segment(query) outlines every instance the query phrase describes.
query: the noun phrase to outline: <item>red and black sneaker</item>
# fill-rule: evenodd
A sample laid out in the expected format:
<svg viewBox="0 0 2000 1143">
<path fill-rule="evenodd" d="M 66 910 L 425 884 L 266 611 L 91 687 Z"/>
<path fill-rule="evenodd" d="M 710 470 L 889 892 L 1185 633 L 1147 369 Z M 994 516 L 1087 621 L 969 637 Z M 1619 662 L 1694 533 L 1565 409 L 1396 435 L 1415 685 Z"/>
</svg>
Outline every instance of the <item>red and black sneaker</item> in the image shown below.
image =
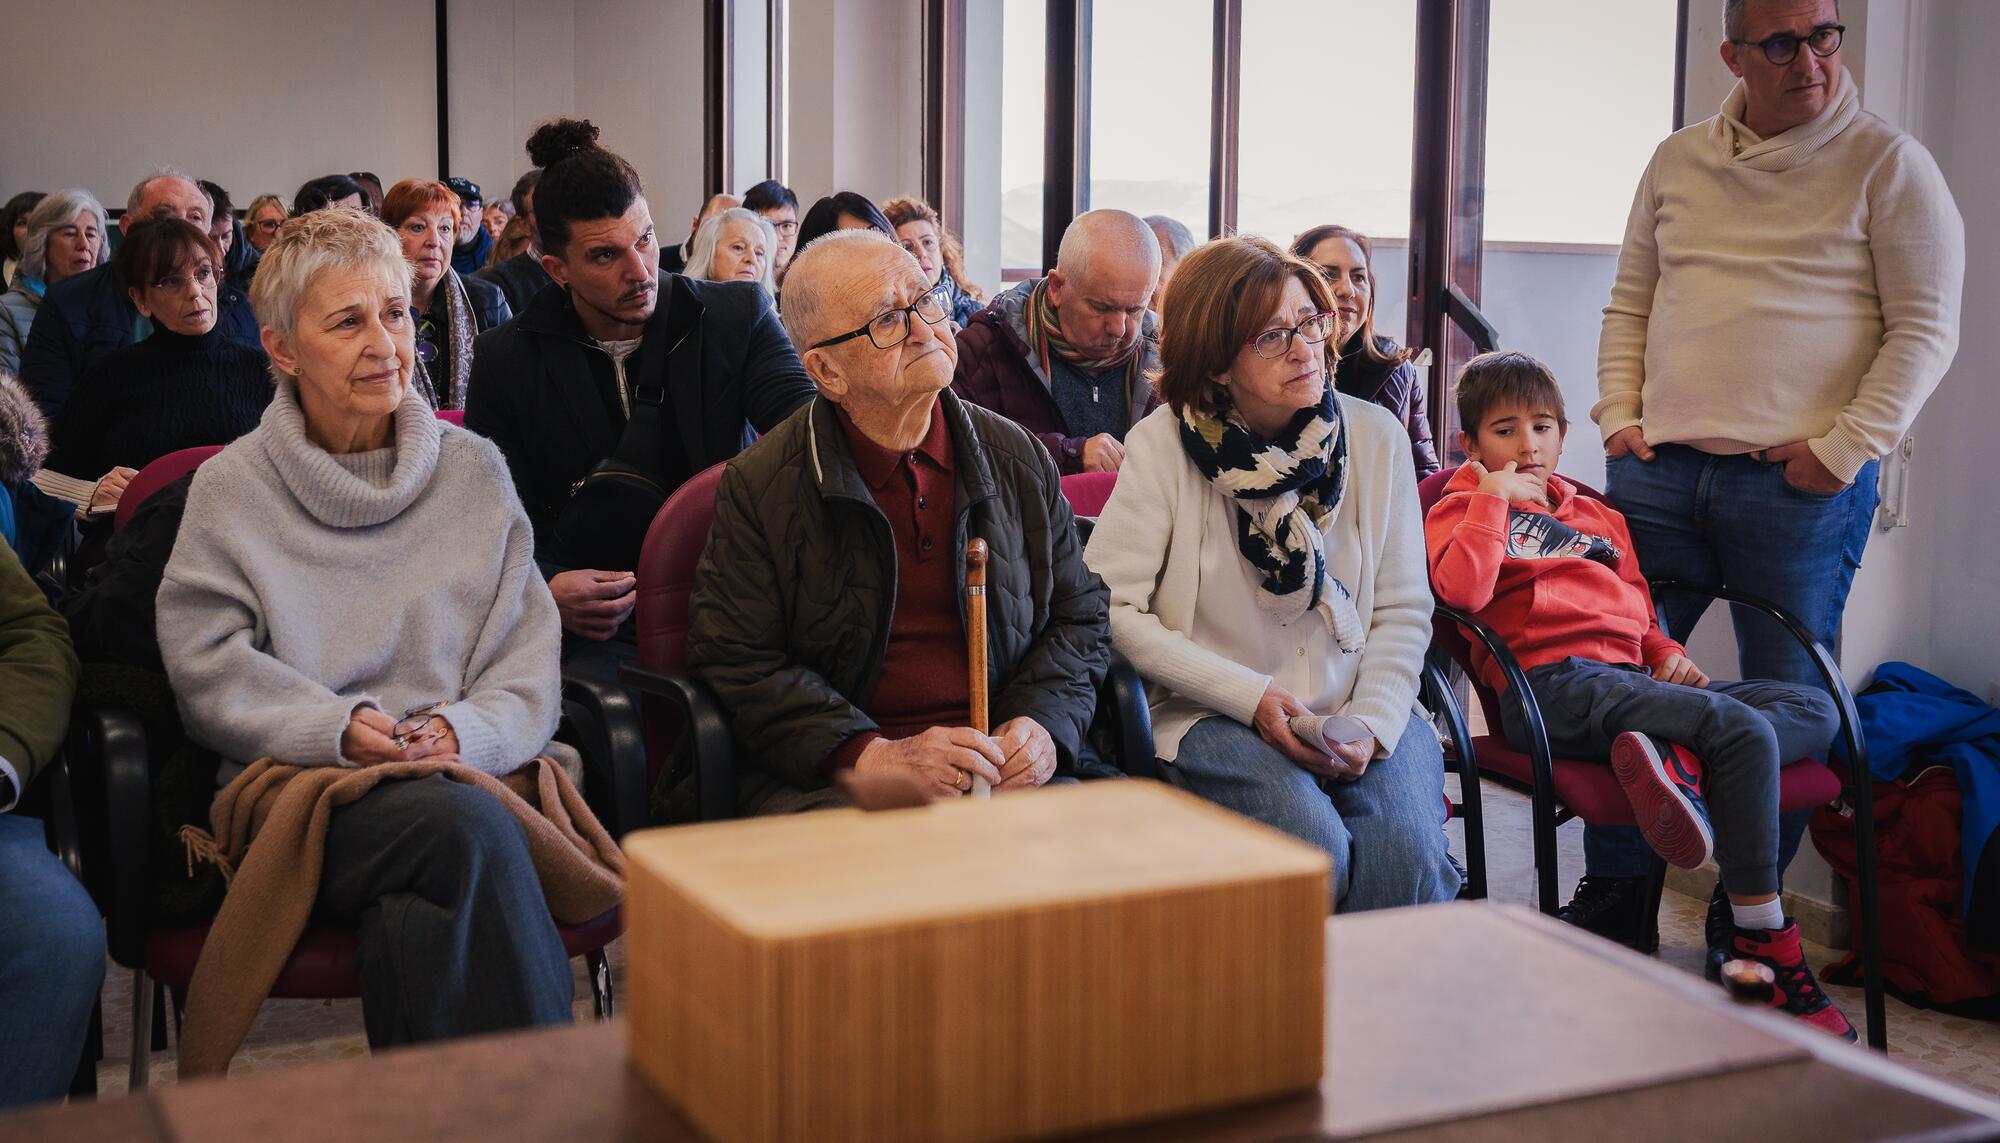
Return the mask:
<svg viewBox="0 0 2000 1143">
<path fill-rule="evenodd" d="M 1632 807 L 1636 823 L 1651 846 L 1667 863 L 1683 868 L 1697 868 L 1711 856 L 1714 844 L 1709 824 L 1697 800 L 1701 794 L 1704 777 L 1699 763 L 1690 755 L 1669 743 L 1635 732 L 1625 732 L 1614 740 L 1611 752 L 1613 770 Z"/>
<path fill-rule="evenodd" d="M 1771 968 L 1776 977 L 1776 985 L 1769 1003 L 1821 1031 L 1855 1042 L 1858 1038 L 1855 1029 L 1820 986 L 1805 961 L 1796 923 L 1788 919 L 1785 927 L 1778 930 L 1735 930 L 1730 951 L 1735 957 L 1758 962 Z"/>
</svg>

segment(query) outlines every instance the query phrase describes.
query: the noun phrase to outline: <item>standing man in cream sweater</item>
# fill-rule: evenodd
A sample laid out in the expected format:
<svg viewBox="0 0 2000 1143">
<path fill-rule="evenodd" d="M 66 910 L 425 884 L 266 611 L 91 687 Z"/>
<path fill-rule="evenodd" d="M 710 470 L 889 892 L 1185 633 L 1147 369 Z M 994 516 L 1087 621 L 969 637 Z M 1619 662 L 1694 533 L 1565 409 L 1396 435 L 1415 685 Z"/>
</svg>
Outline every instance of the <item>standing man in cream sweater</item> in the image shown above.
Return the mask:
<svg viewBox="0 0 2000 1143">
<path fill-rule="evenodd" d="M 1676 133 L 1659 146 L 1638 187 L 1601 333 L 1598 401 L 1591 410 L 1606 443 L 1609 497 L 1628 519 L 1644 572 L 1741 589 L 1773 600 L 1796 614 L 1822 642 L 1832 645 L 1876 507 L 1878 459 L 1895 447 L 1946 370 L 1956 349 L 1964 262 L 1964 225 L 1934 160 L 1916 140 L 1861 109 L 1858 88 L 1840 61 L 1842 29 L 1836 0 L 1725 0 L 1723 59 L 1738 80 L 1717 116 Z M 1586 876 L 1565 918 L 1637 946 L 1658 941 L 1643 889 L 1651 858 L 1635 828 L 1586 830 Z M 1740 611 L 1734 616 L 1742 677 L 1822 685 L 1810 658 L 1774 623 Z M 1684 638 L 1705 609 L 1706 599 L 1667 596 L 1660 616 L 1673 636 Z M 1783 831 L 1782 865 L 1795 852 L 1805 817 L 1796 814 Z"/>
</svg>

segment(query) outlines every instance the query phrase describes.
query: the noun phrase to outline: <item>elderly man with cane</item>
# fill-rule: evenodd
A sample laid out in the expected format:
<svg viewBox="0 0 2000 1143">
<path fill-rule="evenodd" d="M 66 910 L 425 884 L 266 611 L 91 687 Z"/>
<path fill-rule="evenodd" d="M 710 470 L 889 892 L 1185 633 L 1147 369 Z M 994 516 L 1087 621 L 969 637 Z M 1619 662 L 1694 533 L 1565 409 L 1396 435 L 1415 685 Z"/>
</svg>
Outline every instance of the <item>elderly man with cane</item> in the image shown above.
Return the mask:
<svg viewBox="0 0 2000 1143">
<path fill-rule="evenodd" d="M 1108 660 L 1107 590 L 1087 567 L 1055 465 L 1036 440 L 1011 422 L 948 394 L 957 355 L 945 300 L 897 243 L 869 230 L 827 234 L 794 259 L 786 281 L 784 321 L 819 396 L 728 465 L 692 603 L 689 669 L 721 699 L 738 742 L 740 808 L 747 813 L 791 812 L 839 803 L 838 774 L 895 775 L 935 797 L 962 796 L 983 780 L 1001 795 L 1067 776 L 1110 772 L 1083 739 Z M 985 688 L 991 731 L 976 727 L 966 553 L 982 540 L 987 550 L 982 588 Z"/>
</svg>

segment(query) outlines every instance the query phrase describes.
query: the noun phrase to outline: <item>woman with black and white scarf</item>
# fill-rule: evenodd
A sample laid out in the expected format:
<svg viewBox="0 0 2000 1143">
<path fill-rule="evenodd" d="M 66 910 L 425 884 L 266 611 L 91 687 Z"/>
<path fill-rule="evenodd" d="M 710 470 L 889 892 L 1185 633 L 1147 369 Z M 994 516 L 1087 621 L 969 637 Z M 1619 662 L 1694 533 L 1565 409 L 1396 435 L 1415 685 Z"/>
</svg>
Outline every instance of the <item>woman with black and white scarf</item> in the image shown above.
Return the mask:
<svg viewBox="0 0 2000 1143">
<path fill-rule="evenodd" d="M 1327 285 L 1316 268 L 1255 237 L 1212 241 L 1183 260 L 1166 301 L 1158 389 L 1167 403 L 1130 430 L 1118 481 L 1086 549 L 1086 561 L 1110 586 L 1112 641 L 1148 680 L 1157 748 L 1168 781 L 1320 846 L 1332 856 L 1333 906 L 1349 911 L 1449 900 L 1461 881 L 1445 850 L 1440 745 L 1417 711 L 1418 676 L 1430 634 L 1431 602 L 1408 436 L 1386 411 L 1332 391 L 1326 346 L 1342 332 Z"/>
</svg>

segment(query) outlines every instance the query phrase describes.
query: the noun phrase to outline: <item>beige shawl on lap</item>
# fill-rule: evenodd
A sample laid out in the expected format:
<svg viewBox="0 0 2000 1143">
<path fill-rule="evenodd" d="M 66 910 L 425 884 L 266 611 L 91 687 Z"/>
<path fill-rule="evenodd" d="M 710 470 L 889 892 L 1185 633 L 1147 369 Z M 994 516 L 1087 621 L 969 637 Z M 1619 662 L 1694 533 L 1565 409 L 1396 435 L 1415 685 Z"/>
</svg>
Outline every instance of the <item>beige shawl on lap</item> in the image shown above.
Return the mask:
<svg viewBox="0 0 2000 1143">
<path fill-rule="evenodd" d="M 520 822 L 551 913 L 559 923 L 583 923 L 615 907 L 622 898 L 625 870 L 622 853 L 558 765 L 543 756 L 502 779 L 451 762 L 423 761 L 386 764 L 359 769 L 289 766 L 267 759 L 255 762 L 219 792 L 211 808 L 212 835 L 187 826 L 181 833 L 191 858 L 217 862 L 229 880 L 228 892 L 206 940 L 189 988 L 178 1069 L 183 1078 L 224 1073 L 307 924 L 318 894 L 326 831 L 332 810 L 366 796 L 379 782 L 439 775 L 479 787 L 500 800 Z"/>
</svg>

